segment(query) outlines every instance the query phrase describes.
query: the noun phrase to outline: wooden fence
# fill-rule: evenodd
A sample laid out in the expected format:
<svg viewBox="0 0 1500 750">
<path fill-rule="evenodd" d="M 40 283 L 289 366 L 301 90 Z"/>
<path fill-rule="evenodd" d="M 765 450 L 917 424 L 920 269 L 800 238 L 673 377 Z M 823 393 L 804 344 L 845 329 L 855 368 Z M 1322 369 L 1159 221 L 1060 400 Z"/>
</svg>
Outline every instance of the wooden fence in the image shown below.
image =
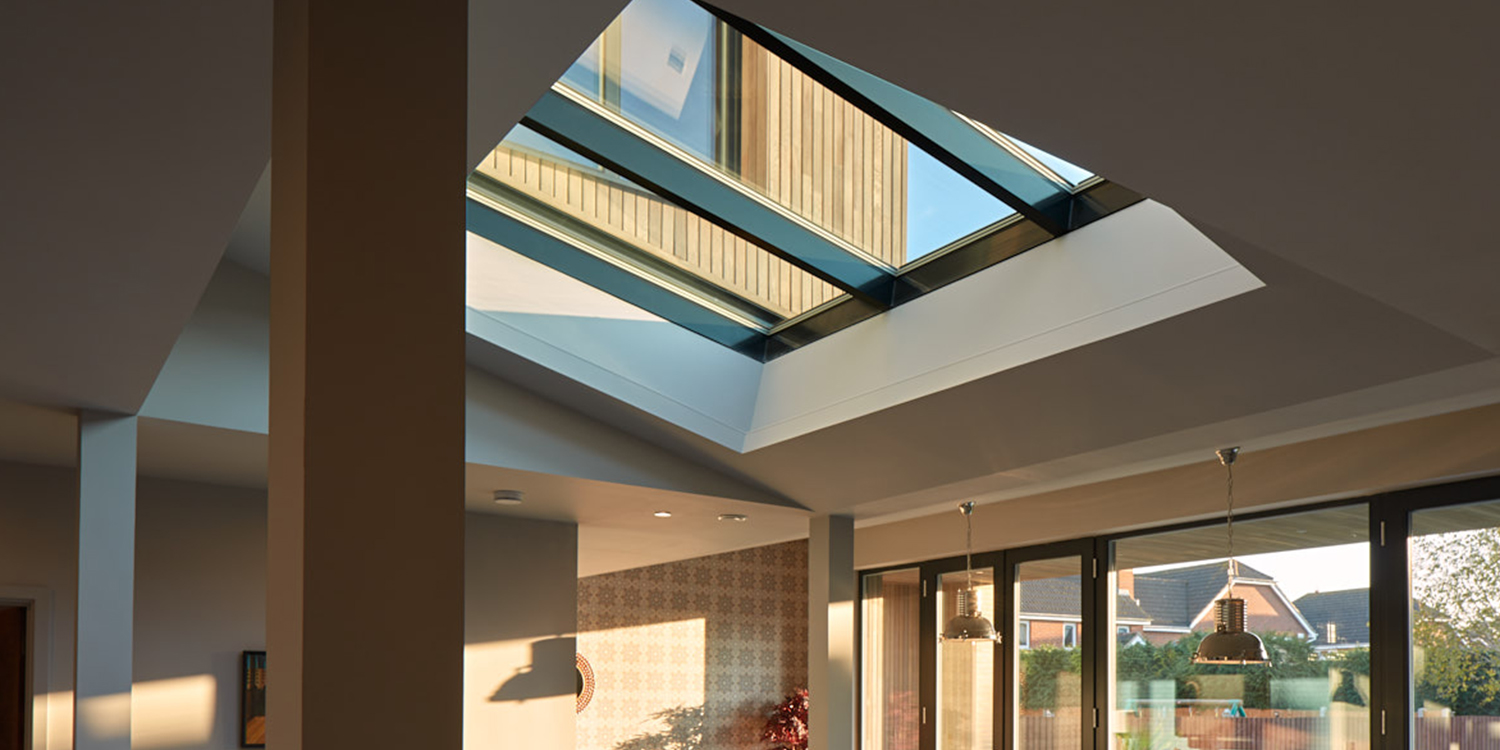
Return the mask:
<svg viewBox="0 0 1500 750">
<path fill-rule="evenodd" d="M 1118 739 L 1114 750 L 1369 750 L 1370 719 L 1366 713 L 1353 713 L 1343 716 L 1254 716 L 1238 718 L 1182 713 L 1171 719 L 1152 720 L 1146 716 L 1130 717 L 1121 731 L 1135 740 Z M 1470 716 L 1424 716 L 1413 719 L 1414 750 L 1500 750 L 1500 717 Z M 1017 750 L 1074 750 L 1081 746 L 1080 724 L 1075 713 L 1055 717 L 1021 716 L 1017 725 Z"/>
</svg>

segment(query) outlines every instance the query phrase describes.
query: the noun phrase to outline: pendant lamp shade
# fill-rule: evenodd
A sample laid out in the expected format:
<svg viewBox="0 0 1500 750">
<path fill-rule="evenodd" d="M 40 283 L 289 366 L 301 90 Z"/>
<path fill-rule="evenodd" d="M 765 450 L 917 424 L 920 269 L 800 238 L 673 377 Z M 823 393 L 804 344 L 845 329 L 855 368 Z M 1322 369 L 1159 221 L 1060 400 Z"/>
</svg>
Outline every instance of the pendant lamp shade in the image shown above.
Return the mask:
<svg viewBox="0 0 1500 750">
<path fill-rule="evenodd" d="M 998 637 L 993 624 L 984 617 L 978 606 L 977 592 L 973 585 L 972 564 L 972 523 L 971 518 L 974 502 L 965 502 L 958 507 L 966 518 L 966 585 L 964 590 L 960 591 L 957 598 L 958 614 L 948 620 L 939 636 L 942 642 L 970 642 L 995 641 Z"/>
<path fill-rule="evenodd" d="M 1215 601 L 1215 631 L 1204 638 L 1194 655 L 1193 662 L 1199 664 L 1230 664 L 1235 665 L 1268 664 L 1270 660 L 1263 643 L 1259 637 L 1246 630 L 1245 600 L 1237 598 L 1226 598 Z"/>
<path fill-rule="evenodd" d="M 1225 519 L 1228 543 L 1227 596 L 1215 601 L 1215 630 L 1201 641 L 1192 659 L 1194 664 L 1244 665 L 1269 664 L 1270 660 L 1262 640 L 1253 633 L 1248 632 L 1245 600 L 1234 596 L 1234 583 L 1238 573 L 1238 566 L 1233 554 L 1233 482 L 1232 465 L 1237 457 L 1238 447 L 1222 449 L 1216 453 L 1227 472 L 1228 513 Z"/>
<path fill-rule="evenodd" d="M 958 597 L 959 613 L 948 620 L 940 637 L 942 641 L 957 641 L 996 640 L 997 635 L 992 623 L 981 615 L 976 602 L 971 602 L 972 590 L 960 591 Z"/>
</svg>

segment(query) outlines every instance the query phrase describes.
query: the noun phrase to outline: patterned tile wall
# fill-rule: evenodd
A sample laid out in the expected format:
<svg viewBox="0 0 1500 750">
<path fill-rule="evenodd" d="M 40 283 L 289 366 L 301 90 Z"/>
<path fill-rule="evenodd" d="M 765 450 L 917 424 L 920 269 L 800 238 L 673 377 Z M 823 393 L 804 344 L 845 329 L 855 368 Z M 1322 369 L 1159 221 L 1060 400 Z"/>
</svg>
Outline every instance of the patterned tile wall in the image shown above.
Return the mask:
<svg viewBox="0 0 1500 750">
<path fill-rule="evenodd" d="M 578 651 L 591 662 L 597 687 L 590 705 L 577 717 L 578 750 L 685 750 L 692 748 L 727 750 L 764 748 L 758 737 L 770 707 L 796 688 L 805 686 L 807 678 L 807 542 L 799 541 L 580 579 Z"/>
</svg>

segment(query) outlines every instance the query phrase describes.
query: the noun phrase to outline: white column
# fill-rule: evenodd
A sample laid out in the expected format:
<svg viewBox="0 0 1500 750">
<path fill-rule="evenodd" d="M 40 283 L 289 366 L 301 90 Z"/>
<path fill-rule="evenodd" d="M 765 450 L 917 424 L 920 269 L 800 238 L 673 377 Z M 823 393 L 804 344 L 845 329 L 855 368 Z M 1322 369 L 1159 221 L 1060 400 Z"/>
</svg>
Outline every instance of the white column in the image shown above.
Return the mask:
<svg viewBox="0 0 1500 750">
<path fill-rule="evenodd" d="M 78 461 L 79 489 L 74 732 L 76 750 L 126 750 L 130 749 L 137 442 L 137 417 L 85 412 L 79 418 Z"/>
<path fill-rule="evenodd" d="M 387 749 L 459 750 L 462 742 L 464 605 L 464 332 L 467 25 L 467 0 L 428 0 L 420 4 L 330 0 L 276 0 L 273 57 L 270 450 L 267 642 L 267 741 L 274 750 Z"/>
<path fill-rule="evenodd" d="M 809 571 L 809 750 L 853 750 L 856 718 L 855 691 L 857 578 L 854 568 L 854 530 L 852 517 L 819 515 L 810 519 Z"/>
</svg>

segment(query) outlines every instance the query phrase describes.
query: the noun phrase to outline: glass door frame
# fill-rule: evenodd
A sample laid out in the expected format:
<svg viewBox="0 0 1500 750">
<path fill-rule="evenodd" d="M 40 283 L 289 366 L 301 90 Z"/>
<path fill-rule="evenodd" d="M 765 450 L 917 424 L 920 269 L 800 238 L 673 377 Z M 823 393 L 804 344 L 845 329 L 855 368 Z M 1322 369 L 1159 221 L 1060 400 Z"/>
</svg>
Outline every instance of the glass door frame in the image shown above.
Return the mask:
<svg viewBox="0 0 1500 750">
<path fill-rule="evenodd" d="M 921 566 L 923 589 L 921 684 L 921 698 L 919 702 L 922 708 L 921 750 L 937 750 L 938 701 L 937 676 L 939 636 L 937 593 L 940 589 L 941 576 L 963 572 L 965 568 L 965 557 L 960 556 L 930 562 Z M 1004 553 L 999 551 L 973 554 L 973 569 L 990 568 L 994 569 L 995 611 L 988 614 L 992 622 L 1008 604 L 1008 590 L 1001 585 Z M 1003 692 L 1002 685 L 1005 672 L 1003 655 L 998 653 L 993 665 L 995 672 L 991 683 L 995 686 L 994 705 L 999 707 Z M 992 723 L 993 733 L 992 746 L 999 749 L 1002 736 L 1001 724 L 1005 721 L 1003 711 L 996 711 Z M 999 622 L 995 622 L 1002 644 L 1011 636 L 1003 631 Z"/>
<path fill-rule="evenodd" d="M 1019 570 L 1023 563 L 1077 556 L 1079 560 L 1080 600 L 1080 623 L 1075 642 L 1081 650 L 1080 685 L 1080 744 L 1078 750 L 1095 750 L 1098 716 L 1096 699 L 1099 644 L 1094 634 L 1106 629 L 1099 627 L 1097 598 L 1095 594 L 1098 568 L 1093 539 L 1081 539 L 1038 545 L 1005 551 L 1006 586 L 1004 628 L 1007 638 L 1004 642 L 1004 702 L 997 701 L 1003 720 L 997 716 L 996 725 L 1004 727 L 1004 743 L 995 746 L 1007 750 L 1017 750 L 1016 730 L 1019 713 L 1019 650 L 1014 639 L 1020 612 Z"/>
<path fill-rule="evenodd" d="M 1486 477 L 1436 486 L 1422 487 L 1376 495 L 1370 498 L 1371 538 L 1371 610 L 1372 750 L 1410 750 L 1416 746 L 1411 723 L 1413 700 L 1412 625 L 1411 621 L 1412 589 L 1410 573 L 1412 515 L 1421 511 L 1500 499 L 1500 477 Z"/>
<path fill-rule="evenodd" d="M 1092 584 L 1099 571 L 1095 540 L 1090 538 L 973 554 L 973 568 L 992 568 L 995 572 L 995 611 L 988 613 L 1000 634 L 994 680 L 993 747 L 999 750 L 1013 750 L 1015 741 L 1013 701 L 1018 697 L 1014 678 L 1019 664 L 1014 655 L 1019 606 L 1017 571 L 1023 562 L 1075 556 L 1080 559 L 1081 619 L 1093 626 L 1079 628 L 1078 647 L 1082 649 L 1080 750 L 1095 750 L 1099 726 L 1095 687 L 1102 678 L 1096 665 L 1100 645 L 1091 634 L 1097 630 L 1099 611 Z M 918 569 L 922 585 L 920 639 L 920 750 L 937 750 L 937 666 L 939 629 L 937 599 L 941 576 L 965 571 L 965 557 L 957 556 L 930 561 L 860 570 L 860 592 L 865 591 L 863 577 L 904 570 Z M 863 727 L 864 695 L 859 696 L 860 721 L 856 722 L 856 747 L 863 747 Z M 863 653 L 856 662 L 856 682 L 862 685 Z M 855 608 L 862 618 L 863 607 Z"/>
<path fill-rule="evenodd" d="M 1413 512 L 1500 499 L 1500 476 L 1489 476 L 1354 497 L 1236 514 L 1236 520 L 1248 521 L 1360 504 L 1367 508 L 1370 556 L 1370 750 L 1414 750 L 1410 716 L 1412 703 L 1410 537 Z M 1222 524 L 1222 515 L 1198 520 L 1164 524 L 1059 542 L 974 554 L 974 567 L 996 569 L 996 626 L 1001 635 L 1001 653 L 996 660 L 995 749 L 1015 750 L 1015 660 L 1012 655 L 1017 621 L 1016 569 L 1021 562 L 1077 555 L 1081 558 L 1082 614 L 1085 625 L 1078 637 L 1082 653 L 1081 696 L 1083 725 L 1079 750 L 1112 750 L 1109 706 L 1112 695 L 1113 606 L 1115 601 L 1113 542 L 1136 537 Z M 964 557 L 960 556 L 857 571 L 863 593 L 863 576 L 899 570 L 919 569 L 924 588 L 921 619 L 920 704 L 927 717 L 935 717 L 937 631 L 936 588 L 939 574 L 963 571 Z M 920 750 L 936 750 L 936 721 L 922 720 Z M 863 748 L 862 722 L 857 722 L 856 746 Z M 863 667 L 862 649 L 856 664 L 856 680 Z M 864 710 L 863 695 L 858 696 L 860 712 Z"/>
</svg>

